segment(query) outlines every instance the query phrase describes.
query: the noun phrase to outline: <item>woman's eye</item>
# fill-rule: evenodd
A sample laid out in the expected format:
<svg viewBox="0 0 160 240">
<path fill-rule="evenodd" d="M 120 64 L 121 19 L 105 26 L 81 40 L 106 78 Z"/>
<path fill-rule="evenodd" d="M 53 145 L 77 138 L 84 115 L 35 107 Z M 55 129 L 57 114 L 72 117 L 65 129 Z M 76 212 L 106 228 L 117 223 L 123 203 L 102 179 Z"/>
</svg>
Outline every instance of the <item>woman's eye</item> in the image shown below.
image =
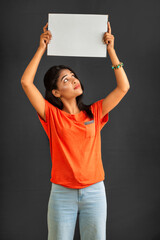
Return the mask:
<svg viewBox="0 0 160 240">
<path fill-rule="evenodd" d="M 64 81 L 66 80 L 68 79 L 64 79 Z"/>
<path fill-rule="evenodd" d="M 76 77 L 75 76 L 74 73 L 72 76 Z M 64 79 L 64 81 L 67 80 L 69 79 Z"/>
</svg>

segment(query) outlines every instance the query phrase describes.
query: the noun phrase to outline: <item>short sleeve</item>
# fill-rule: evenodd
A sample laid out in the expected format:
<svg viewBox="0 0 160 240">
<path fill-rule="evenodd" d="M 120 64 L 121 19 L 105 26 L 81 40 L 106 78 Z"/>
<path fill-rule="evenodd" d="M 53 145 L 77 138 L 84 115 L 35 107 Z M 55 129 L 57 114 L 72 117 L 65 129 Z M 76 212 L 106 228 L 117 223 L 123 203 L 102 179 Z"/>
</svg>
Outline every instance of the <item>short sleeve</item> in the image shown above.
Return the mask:
<svg viewBox="0 0 160 240">
<path fill-rule="evenodd" d="M 95 117 L 96 117 L 97 121 L 97 122 L 99 125 L 101 131 L 104 126 L 109 120 L 109 113 L 106 113 L 105 116 L 102 117 L 102 103 L 104 99 L 100 99 L 102 100 L 99 100 L 92 104 L 93 109 Z"/>
<path fill-rule="evenodd" d="M 40 116 L 38 112 L 37 113 L 39 119 L 48 137 L 50 140 L 50 116 L 51 112 L 50 114 L 51 104 L 45 99 L 44 98 L 45 102 L 45 112 L 46 120 L 45 122 L 41 116 Z"/>
</svg>

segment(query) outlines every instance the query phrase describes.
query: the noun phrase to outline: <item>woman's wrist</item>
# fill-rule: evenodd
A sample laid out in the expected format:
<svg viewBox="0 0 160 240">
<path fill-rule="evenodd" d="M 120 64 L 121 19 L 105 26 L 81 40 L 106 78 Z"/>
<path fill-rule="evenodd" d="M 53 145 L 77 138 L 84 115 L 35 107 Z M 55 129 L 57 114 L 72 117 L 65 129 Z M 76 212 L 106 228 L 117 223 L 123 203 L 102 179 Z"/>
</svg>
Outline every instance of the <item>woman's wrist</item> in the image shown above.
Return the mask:
<svg viewBox="0 0 160 240">
<path fill-rule="evenodd" d="M 109 54 L 116 51 L 115 50 L 114 48 L 111 48 L 107 49 L 107 50 Z"/>
<path fill-rule="evenodd" d="M 37 50 L 39 53 L 43 55 L 45 52 L 47 50 L 39 46 Z"/>
<path fill-rule="evenodd" d="M 115 49 L 113 48 L 112 48 L 108 50 L 108 52 L 112 65 L 118 65 L 120 62 L 116 53 Z"/>
</svg>

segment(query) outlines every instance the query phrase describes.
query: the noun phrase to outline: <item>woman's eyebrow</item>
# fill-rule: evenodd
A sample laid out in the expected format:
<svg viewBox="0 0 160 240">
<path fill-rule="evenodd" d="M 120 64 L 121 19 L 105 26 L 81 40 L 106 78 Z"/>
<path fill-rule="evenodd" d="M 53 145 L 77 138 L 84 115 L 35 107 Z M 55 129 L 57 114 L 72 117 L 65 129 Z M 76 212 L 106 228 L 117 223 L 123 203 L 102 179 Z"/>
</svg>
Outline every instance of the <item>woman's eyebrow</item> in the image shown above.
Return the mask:
<svg viewBox="0 0 160 240">
<path fill-rule="evenodd" d="M 64 75 L 61 79 L 62 82 L 63 78 L 67 76 L 68 75 Z M 69 72 L 72 73 L 74 72 Z"/>
</svg>

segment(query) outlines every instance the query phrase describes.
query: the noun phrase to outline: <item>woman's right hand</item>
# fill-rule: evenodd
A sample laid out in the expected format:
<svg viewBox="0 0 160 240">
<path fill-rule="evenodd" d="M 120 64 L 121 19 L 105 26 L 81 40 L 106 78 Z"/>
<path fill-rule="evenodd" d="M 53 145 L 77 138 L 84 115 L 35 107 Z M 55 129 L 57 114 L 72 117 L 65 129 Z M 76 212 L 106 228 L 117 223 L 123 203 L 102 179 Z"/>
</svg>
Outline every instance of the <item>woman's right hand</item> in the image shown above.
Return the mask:
<svg viewBox="0 0 160 240">
<path fill-rule="evenodd" d="M 48 25 L 48 21 L 47 23 L 43 28 L 44 34 L 43 32 L 40 36 L 40 40 L 39 47 L 40 48 L 44 50 L 48 49 L 47 48 L 48 43 L 49 43 L 51 38 L 52 38 L 51 32 L 48 30 L 47 29 Z"/>
</svg>

